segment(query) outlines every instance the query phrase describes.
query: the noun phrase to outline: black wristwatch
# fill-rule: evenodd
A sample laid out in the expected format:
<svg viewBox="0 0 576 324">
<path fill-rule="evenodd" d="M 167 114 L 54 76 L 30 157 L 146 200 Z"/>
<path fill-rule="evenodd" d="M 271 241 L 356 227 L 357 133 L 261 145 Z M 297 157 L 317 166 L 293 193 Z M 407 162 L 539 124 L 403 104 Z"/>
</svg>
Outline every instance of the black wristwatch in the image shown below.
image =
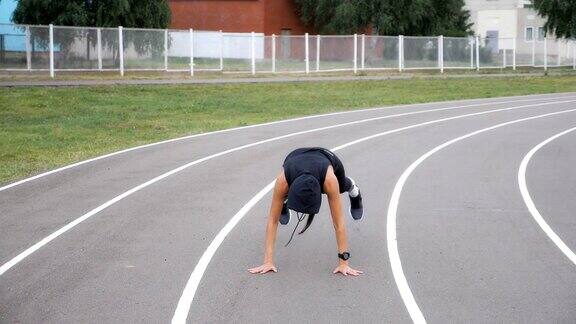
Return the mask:
<svg viewBox="0 0 576 324">
<path fill-rule="evenodd" d="M 339 258 L 345 261 L 349 259 L 350 257 L 350 253 L 348 252 L 344 252 L 340 254 L 339 252 L 338 256 Z"/>
</svg>

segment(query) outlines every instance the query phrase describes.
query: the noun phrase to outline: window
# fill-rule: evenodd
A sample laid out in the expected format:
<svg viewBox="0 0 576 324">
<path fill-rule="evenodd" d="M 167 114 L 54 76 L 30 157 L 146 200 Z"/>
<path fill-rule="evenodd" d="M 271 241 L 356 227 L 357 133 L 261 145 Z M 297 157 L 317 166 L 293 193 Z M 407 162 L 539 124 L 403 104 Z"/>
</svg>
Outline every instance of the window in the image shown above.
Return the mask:
<svg viewBox="0 0 576 324">
<path fill-rule="evenodd" d="M 525 30 L 525 40 L 528 41 L 533 41 L 534 39 L 534 28 L 532 27 L 526 27 Z"/>
<path fill-rule="evenodd" d="M 526 8 L 533 8 L 533 5 L 532 0 L 523 0 L 523 7 Z"/>
<path fill-rule="evenodd" d="M 538 40 L 543 41 L 546 36 L 546 32 L 544 28 L 543 27 L 539 27 L 538 30 Z"/>
</svg>

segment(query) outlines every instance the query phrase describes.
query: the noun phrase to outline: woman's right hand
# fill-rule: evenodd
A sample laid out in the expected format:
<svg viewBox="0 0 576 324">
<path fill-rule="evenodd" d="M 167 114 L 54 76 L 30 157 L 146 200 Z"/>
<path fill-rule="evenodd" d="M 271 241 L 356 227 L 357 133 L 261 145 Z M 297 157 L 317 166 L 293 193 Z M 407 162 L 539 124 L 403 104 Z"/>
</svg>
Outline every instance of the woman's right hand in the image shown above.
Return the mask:
<svg viewBox="0 0 576 324">
<path fill-rule="evenodd" d="M 266 273 L 270 271 L 277 272 L 277 269 L 273 263 L 264 263 L 263 265 L 249 269 L 248 270 L 250 273 L 255 274 L 262 274 Z"/>
</svg>

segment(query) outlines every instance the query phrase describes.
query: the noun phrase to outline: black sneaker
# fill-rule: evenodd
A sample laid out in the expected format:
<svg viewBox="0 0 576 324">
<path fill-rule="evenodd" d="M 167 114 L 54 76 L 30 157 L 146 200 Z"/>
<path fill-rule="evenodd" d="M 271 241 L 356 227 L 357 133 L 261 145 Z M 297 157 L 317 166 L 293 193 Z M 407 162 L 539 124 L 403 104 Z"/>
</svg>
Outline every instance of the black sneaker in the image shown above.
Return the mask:
<svg viewBox="0 0 576 324">
<path fill-rule="evenodd" d="M 283 204 L 279 222 L 283 225 L 287 225 L 289 223 L 290 219 L 290 212 L 287 206 L 285 201 Z"/>
<path fill-rule="evenodd" d="M 360 220 L 363 216 L 363 208 L 362 199 L 360 191 L 359 191 L 357 196 L 353 197 L 349 196 L 350 198 L 350 214 L 354 220 Z"/>
</svg>

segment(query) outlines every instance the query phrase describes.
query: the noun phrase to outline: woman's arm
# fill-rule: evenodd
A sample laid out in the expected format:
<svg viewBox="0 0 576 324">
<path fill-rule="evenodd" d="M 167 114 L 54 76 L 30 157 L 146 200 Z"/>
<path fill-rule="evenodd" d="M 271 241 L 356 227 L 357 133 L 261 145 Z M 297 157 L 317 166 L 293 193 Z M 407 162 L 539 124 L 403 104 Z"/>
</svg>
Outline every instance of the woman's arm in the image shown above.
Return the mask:
<svg viewBox="0 0 576 324">
<path fill-rule="evenodd" d="M 277 229 L 283 203 L 288 192 L 288 187 L 283 170 L 277 177 L 273 193 L 273 196 L 266 228 L 265 248 L 264 261 L 262 266 L 249 269 L 249 272 L 254 273 L 265 273 L 269 271 L 278 272 L 274 264 L 274 247 L 276 239 Z"/>
<path fill-rule="evenodd" d="M 342 208 L 338 181 L 331 167 L 329 167 L 325 180 L 324 186 L 324 190 L 327 194 L 331 212 L 336 238 L 338 249 L 338 253 L 349 252 L 348 247 L 345 224 Z M 339 272 L 345 275 L 349 274 L 356 276 L 364 272 L 350 268 L 347 260 L 339 259 L 339 266 L 334 270 L 334 274 Z"/>
</svg>

